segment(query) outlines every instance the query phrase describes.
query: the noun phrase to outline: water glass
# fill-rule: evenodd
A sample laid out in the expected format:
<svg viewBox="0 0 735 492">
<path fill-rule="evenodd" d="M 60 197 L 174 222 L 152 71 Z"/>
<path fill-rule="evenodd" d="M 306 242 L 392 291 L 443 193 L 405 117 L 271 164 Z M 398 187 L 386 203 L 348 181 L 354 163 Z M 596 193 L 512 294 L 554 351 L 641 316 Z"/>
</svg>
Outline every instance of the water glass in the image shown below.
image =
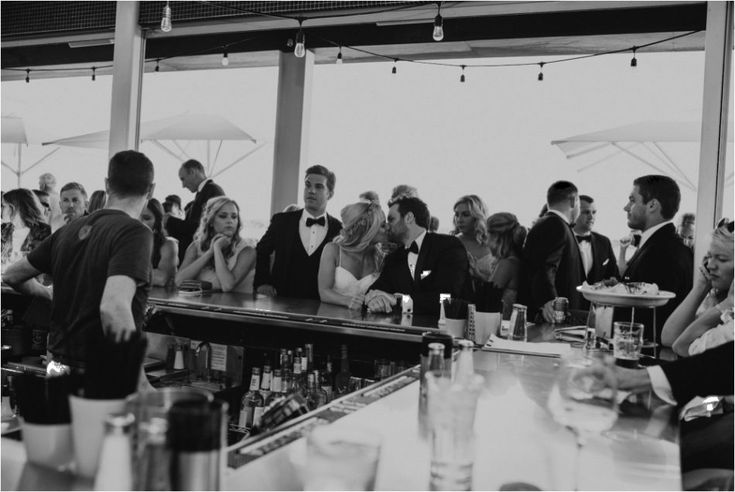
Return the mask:
<svg viewBox="0 0 735 492">
<path fill-rule="evenodd" d="M 616 364 L 620 366 L 633 368 L 637 367 L 643 341 L 643 335 L 644 327 L 642 323 L 622 322 L 614 322 L 614 334 L 613 341 Z"/>
<path fill-rule="evenodd" d="M 470 380 L 463 384 L 454 383 L 448 378 L 429 373 L 426 375 L 428 388 L 428 421 L 432 430 L 431 449 L 431 467 L 430 490 L 471 490 L 475 451 L 474 434 L 474 424 L 477 402 L 484 380 L 481 376 L 475 374 Z"/>
<path fill-rule="evenodd" d="M 335 425 L 322 425 L 314 428 L 307 438 L 307 455 L 304 470 L 304 490 L 374 490 L 377 469 L 379 461 L 381 441 L 378 433 L 365 429 L 351 428 Z"/>
</svg>

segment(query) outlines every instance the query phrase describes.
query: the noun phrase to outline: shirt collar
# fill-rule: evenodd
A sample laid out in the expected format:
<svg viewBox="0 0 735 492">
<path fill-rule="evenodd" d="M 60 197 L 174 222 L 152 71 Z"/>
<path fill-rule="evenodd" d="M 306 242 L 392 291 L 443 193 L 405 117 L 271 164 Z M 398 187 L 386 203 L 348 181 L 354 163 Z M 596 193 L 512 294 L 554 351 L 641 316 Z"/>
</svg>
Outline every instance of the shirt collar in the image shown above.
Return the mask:
<svg viewBox="0 0 735 492">
<path fill-rule="evenodd" d="M 548 212 L 553 213 L 560 217 L 565 223 L 569 224 L 569 219 L 561 212 L 557 210 L 553 209 L 549 209 Z"/>
<path fill-rule="evenodd" d="M 673 222 L 670 220 L 661 223 L 648 229 L 642 233 L 640 242 L 638 248 L 640 249 L 651 236 L 657 231 L 663 227 Z"/>
<path fill-rule="evenodd" d="M 206 178 L 200 183 L 197 189 L 197 193 L 201 192 L 205 185 L 210 181 L 212 181 L 211 178 Z"/>
<path fill-rule="evenodd" d="M 420 251 L 422 244 L 427 233 L 427 230 L 424 230 L 419 236 L 415 238 L 413 242 L 415 242 L 416 243 L 419 250 Z"/>
</svg>

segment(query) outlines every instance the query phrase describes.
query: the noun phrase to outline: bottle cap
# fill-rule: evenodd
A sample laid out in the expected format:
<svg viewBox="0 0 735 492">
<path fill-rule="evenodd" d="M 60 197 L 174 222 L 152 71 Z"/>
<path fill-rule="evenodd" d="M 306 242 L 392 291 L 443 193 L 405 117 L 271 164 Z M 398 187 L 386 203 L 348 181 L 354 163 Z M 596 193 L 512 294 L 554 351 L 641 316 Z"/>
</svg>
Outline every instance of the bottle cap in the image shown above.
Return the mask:
<svg viewBox="0 0 735 492">
<path fill-rule="evenodd" d="M 106 433 L 125 434 L 131 427 L 135 420 L 135 419 L 132 413 L 116 413 L 108 416 L 105 420 L 105 429 Z"/>
<path fill-rule="evenodd" d="M 453 337 L 447 333 L 437 332 L 429 331 L 431 332 L 424 332 L 422 335 L 421 356 L 429 357 L 429 344 L 436 342 L 440 343 L 444 345 L 444 359 L 448 359 L 452 357 Z"/>
</svg>

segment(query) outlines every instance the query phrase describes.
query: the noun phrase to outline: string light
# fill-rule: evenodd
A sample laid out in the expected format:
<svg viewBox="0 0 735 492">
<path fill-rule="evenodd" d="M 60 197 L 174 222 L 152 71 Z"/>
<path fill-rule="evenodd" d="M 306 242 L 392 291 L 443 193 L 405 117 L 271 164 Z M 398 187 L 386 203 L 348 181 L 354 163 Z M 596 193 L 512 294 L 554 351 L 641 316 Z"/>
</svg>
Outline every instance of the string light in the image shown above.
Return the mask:
<svg viewBox="0 0 735 492">
<path fill-rule="evenodd" d="M 294 50 L 294 55 L 299 58 L 303 58 L 306 54 L 305 45 L 305 36 L 302 27 L 302 20 L 299 20 L 299 30 L 296 35 L 296 44 Z"/>
<path fill-rule="evenodd" d="M 637 67 L 637 63 L 636 54 L 637 48 L 635 45 L 632 49 L 633 55 L 633 57 L 630 62 L 630 66 L 633 67 Z"/>
<path fill-rule="evenodd" d="M 156 64 L 154 70 L 155 72 L 159 72 L 160 70 L 160 59 L 156 59 Z"/>
<path fill-rule="evenodd" d="M 462 73 L 460 78 L 460 82 L 463 83 L 466 81 L 464 72 L 466 65 L 461 65 Z"/>
<path fill-rule="evenodd" d="M 30 69 L 25 69 L 26 73 L 25 82 L 28 83 L 30 82 Z"/>
<path fill-rule="evenodd" d="M 227 53 L 226 49 L 223 53 L 223 56 L 221 60 L 221 65 L 225 67 L 229 65 L 228 51 Z"/>
<path fill-rule="evenodd" d="M 397 74 L 397 63 L 398 59 L 394 59 L 394 66 L 392 68 L 392 74 Z"/>
<path fill-rule="evenodd" d="M 539 64 L 540 68 L 540 71 L 537 78 L 538 81 L 543 81 L 544 79 L 543 70 L 544 62 L 540 62 Z"/>
<path fill-rule="evenodd" d="M 93 66 L 92 69 L 92 78 L 91 76 L 92 81 L 95 81 L 96 79 L 96 67 Z"/>
<path fill-rule="evenodd" d="M 162 29 L 160 30 L 167 33 L 172 30 L 172 16 L 171 9 L 169 5 L 169 1 L 167 0 L 165 5 L 163 11 L 160 28 Z"/>
<path fill-rule="evenodd" d="M 444 36 L 443 23 L 443 19 L 440 13 L 441 6 L 441 2 L 438 2 L 438 7 L 437 14 L 434 20 L 433 39 L 438 42 L 443 40 Z"/>
<path fill-rule="evenodd" d="M 343 60 L 342 49 L 340 45 L 336 60 L 336 64 L 342 64 L 343 62 Z"/>
</svg>

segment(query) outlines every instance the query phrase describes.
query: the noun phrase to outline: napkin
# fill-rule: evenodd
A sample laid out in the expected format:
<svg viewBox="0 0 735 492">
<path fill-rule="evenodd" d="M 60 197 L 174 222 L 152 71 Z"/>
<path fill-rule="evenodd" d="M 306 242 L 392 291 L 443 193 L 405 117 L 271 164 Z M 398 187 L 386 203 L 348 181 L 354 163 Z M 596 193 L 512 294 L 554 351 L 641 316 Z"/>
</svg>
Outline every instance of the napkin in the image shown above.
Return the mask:
<svg viewBox="0 0 735 492">
<path fill-rule="evenodd" d="M 538 355 L 552 357 L 561 357 L 571 352 L 571 346 L 567 343 L 534 343 L 508 340 L 499 338 L 495 335 L 491 335 L 487 343 L 483 346 L 483 350 L 490 351 L 514 353 L 532 355 Z"/>
</svg>

